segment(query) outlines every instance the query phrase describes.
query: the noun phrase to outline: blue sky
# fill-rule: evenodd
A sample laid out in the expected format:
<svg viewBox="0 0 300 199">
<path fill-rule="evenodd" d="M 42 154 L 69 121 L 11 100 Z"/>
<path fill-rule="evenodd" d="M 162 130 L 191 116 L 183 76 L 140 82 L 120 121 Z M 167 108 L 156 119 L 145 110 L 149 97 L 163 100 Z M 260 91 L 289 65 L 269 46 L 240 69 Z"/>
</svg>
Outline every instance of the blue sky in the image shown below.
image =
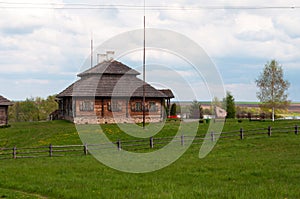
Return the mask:
<svg viewBox="0 0 300 199">
<path fill-rule="evenodd" d="M 0 66 L 1 70 L 0 85 L 0 94 L 12 100 L 23 100 L 28 97 L 46 97 L 60 92 L 75 80 L 78 73 L 84 69 L 84 63 L 89 63 L 91 34 L 94 39 L 94 45 L 97 46 L 116 35 L 143 27 L 143 10 L 137 9 L 125 9 L 119 5 L 143 5 L 144 0 L 116 0 L 108 1 L 90 0 L 86 1 L 40 0 L 34 0 L 26 1 L 33 4 L 10 4 L 15 3 L 24 3 L 25 1 L 14 0 L 0 2 Z M 225 89 L 231 92 L 237 101 L 257 101 L 255 81 L 265 64 L 272 59 L 276 59 L 283 67 L 285 78 L 290 81 L 289 100 L 300 102 L 300 14 L 299 9 L 300 1 L 292 1 L 274 0 L 270 6 L 270 1 L 247 0 L 241 1 L 221 1 L 183 0 L 163 1 L 153 0 L 145 2 L 149 6 L 168 6 L 175 9 L 153 10 L 146 10 L 147 28 L 167 29 L 185 35 L 203 48 L 218 69 L 223 80 Z M 158 53 L 150 53 L 147 61 L 172 66 L 188 79 L 189 68 L 183 63 L 166 55 L 162 56 Z M 113 9 L 50 9 L 59 7 L 64 8 L 70 7 L 69 3 L 76 3 L 102 5 L 115 5 Z M 275 6 L 281 7 L 296 6 L 296 9 L 192 9 L 200 6 L 211 7 L 248 7 Z M 138 69 L 142 58 L 139 53 L 134 53 L 121 59 L 127 64 Z M 159 83 L 159 79 L 154 77 L 150 67 L 147 80 Z M 208 100 L 212 96 L 196 94 L 197 100 Z M 195 87 L 202 87 L 203 80 L 194 78 Z M 184 95 L 184 89 L 177 89 L 179 94 Z M 192 100 L 193 96 L 186 95 L 185 100 Z M 40 9 L 44 6 L 48 9 Z"/>
</svg>

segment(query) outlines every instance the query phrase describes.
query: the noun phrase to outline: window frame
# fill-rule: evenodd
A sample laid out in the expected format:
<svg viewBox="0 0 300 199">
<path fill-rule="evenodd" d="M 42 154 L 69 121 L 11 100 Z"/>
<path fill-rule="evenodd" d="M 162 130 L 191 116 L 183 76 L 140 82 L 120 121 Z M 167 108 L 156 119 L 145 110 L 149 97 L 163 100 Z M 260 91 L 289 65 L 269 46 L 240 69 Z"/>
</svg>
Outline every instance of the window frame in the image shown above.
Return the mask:
<svg viewBox="0 0 300 199">
<path fill-rule="evenodd" d="M 94 101 L 90 100 L 83 100 L 79 102 L 79 110 L 82 112 L 90 112 L 94 111 L 94 105 L 95 105 Z"/>
<path fill-rule="evenodd" d="M 148 108 L 149 112 L 157 112 L 158 110 L 158 106 L 157 108 L 156 102 L 152 101 L 150 101 L 148 105 Z"/>
<path fill-rule="evenodd" d="M 107 110 L 111 112 L 122 112 L 122 105 L 119 101 L 115 100 L 110 100 L 112 101 L 107 102 Z"/>
<path fill-rule="evenodd" d="M 142 106 L 142 102 L 135 102 L 134 109 L 135 112 L 142 112 L 143 110 Z"/>
</svg>

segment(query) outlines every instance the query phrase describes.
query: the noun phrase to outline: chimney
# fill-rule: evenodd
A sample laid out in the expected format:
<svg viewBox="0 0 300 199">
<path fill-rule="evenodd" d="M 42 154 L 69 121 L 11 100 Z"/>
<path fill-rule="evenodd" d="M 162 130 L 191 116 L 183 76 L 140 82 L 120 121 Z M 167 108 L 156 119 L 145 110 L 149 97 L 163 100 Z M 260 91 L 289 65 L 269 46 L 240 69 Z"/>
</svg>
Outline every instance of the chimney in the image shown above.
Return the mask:
<svg viewBox="0 0 300 199">
<path fill-rule="evenodd" d="M 114 51 L 107 51 L 106 53 L 107 57 L 107 61 L 112 61 L 115 53 Z"/>
<path fill-rule="evenodd" d="M 97 54 L 97 60 L 98 64 L 102 62 L 107 61 L 107 54 Z"/>
</svg>

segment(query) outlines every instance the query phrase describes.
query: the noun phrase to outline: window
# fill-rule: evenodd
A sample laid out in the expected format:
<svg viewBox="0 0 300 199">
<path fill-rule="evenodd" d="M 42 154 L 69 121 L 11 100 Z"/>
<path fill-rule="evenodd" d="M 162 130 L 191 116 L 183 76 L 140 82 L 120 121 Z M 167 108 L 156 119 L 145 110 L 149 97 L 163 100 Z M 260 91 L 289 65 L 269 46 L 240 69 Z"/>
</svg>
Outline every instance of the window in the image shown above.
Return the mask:
<svg viewBox="0 0 300 199">
<path fill-rule="evenodd" d="M 155 102 L 149 102 L 149 112 L 157 112 L 157 107 Z"/>
<path fill-rule="evenodd" d="M 107 103 L 107 107 L 108 111 L 116 112 L 120 112 L 122 111 L 122 107 L 121 103 L 120 103 L 116 101 L 112 100 L 112 101 Z"/>
<path fill-rule="evenodd" d="M 136 103 L 132 103 L 131 108 L 132 111 L 135 112 L 142 112 L 142 102 L 134 102 Z"/>
<path fill-rule="evenodd" d="M 140 112 L 142 111 L 142 103 L 140 102 L 136 102 L 135 105 L 135 111 Z"/>
<path fill-rule="evenodd" d="M 94 111 L 94 102 L 89 100 L 85 100 L 87 101 L 80 101 L 80 108 L 79 106 L 80 111 Z"/>
<path fill-rule="evenodd" d="M 131 106 L 131 111 L 136 112 L 142 112 L 143 110 L 143 103 L 141 102 L 134 102 L 136 103 L 132 103 Z M 148 112 L 149 110 L 149 108 L 147 104 L 145 106 L 145 111 Z"/>
</svg>

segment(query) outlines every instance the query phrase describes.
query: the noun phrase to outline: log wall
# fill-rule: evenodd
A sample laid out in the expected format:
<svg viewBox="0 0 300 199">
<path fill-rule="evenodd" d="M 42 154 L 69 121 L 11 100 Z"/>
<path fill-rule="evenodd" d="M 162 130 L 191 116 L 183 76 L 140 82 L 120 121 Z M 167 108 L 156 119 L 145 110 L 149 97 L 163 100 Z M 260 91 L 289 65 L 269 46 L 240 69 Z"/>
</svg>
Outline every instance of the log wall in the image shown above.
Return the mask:
<svg viewBox="0 0 300 199">
<path fill-rule="evenodd" d="M 7 125 L 8 121 L 8 107 L 6 106 L 0 106 L 0 126 Z"/>
<path fill-rule="evenodd" d="M 65 113 L 64 118 L 78 124 L 94 124 L 117 123 L 141 123 L 143 119 L 143 110 L 135 110 L 135 103 L 142 103 L 142 99 L 138 98 L 134 99 L 127 99 L 123 98 L 119 99 L 100 98 L 96 99 L 88 98 L 75 98 L 71 100 L 70 99 L 64 100 L 64 106 L 65 110 L 63 112 Z M 150 98 L 146 100 L 146 107 L 149 107 L 149 103 L 155 104 L 155 110 L 150 111 L 146 109 L 147 110 L 145 116 L 146 122 L 159 122 L 163 120 L 164 115 L 164 111 L 163 100 L 158 98 Z M 71 117 L 70 113 L 74 113 Z"/>
</svg>

